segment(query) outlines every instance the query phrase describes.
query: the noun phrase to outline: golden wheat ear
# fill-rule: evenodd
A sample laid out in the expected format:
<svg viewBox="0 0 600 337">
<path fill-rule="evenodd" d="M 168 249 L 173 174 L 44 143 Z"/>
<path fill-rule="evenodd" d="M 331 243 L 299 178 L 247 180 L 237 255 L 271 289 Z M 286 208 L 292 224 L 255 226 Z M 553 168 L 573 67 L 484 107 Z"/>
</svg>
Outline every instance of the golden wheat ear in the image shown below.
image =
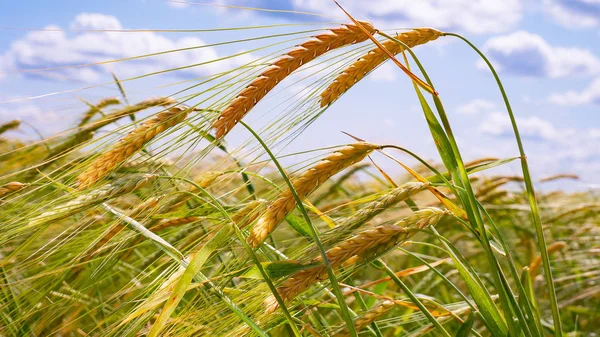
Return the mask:
<svg viewBox="0 0 600 337">
<path fill-rule="evenodd" d="M 79 186 L 80 190 L 85 189 L 104 177 L 114 169 L 143 148 L 145 144 L 164 131 L 182 122 L 187 116 L 190 110 L 186 107 L 178 106 L 159 113 L 155 116 L 140 125 L 123 138 L 117 142 L 113 148 L 96 159 L 83 173 L 78 176 Z"/>
<path fill-rule="evenodd" d="M 395 304 L 394 302 L 389 300 L 385 300 L 380 304 L 375 306 L 370 309 L 364 314 L 358 317 L 354 320 L 354 324 L 357 331 L 361 331 L 369 325 L 382 317 L 394 308 Z M 347 326 L 343 329 L 332 337 L 346 337 L 350 336 Z"/>
<path fill-rule="evenodd" d="M 401 242 L 406 240 L 427 226 L 434 226 L 448 211 L 436 208 L 425 208 L 407 216 L 395 224 L 387 224 L 373 227 L 359 233 L 345 241 L 330 249 L 326 253 L 328 261 L 333 268 L 337 268 L 345 262 L 351 259 L 363 260 L 378 255 Z M 326 278 L 326 267 L 321 264 L 314 267 L 297 272 L 284 281 L 278 288 L 278 292 L 282 299 L 288 302 L 317 282 Z M 274 301 L 273 297 L 269 297 L 266 302 L 267 312 L 272 312 L 278 308 L 278 304 Z M 318 256 L 311 261 L 313 263 L 322 262 L 322 257 Z"/>
<path fill-rule="evenodd" d="M 216 131 L 216 139 L 222 138 L 271 90 L 280 82 L 293 72 L 305 64 L 329 51 L 343 46 L 363 42 L 369 38 L 356 24 L 346 24 L 341 27 L 329 29 L 329 32 L 314 36 L 313 38 L 299 45 L 275 61 L 263 72 L 238 94 L 231 104 L 225 108 L 213 126 Z M 361 21 L 360 24 L 372 35 L 376 30 L 370 23 Z"/>
<path fill-rule="evenodd" d="M 374 48 L 351 65 L 336 77 L 332 84 L 327 87 L 321 94 L 321 108 L 332 103 L 351 88 L 355 84 L 361 80 L 368 74 L 388 59 L 386 54 L 381 48 Z M 402 42 L 411 48 L 430 42 L 444 35 L 444 33 L 432 28 L 416 28 L 406 32 L 397 35 L 393 37 Z M 395 55 L 403 51 L 404 47 L 391 39 L 381 44 L 388 50 Z"/>
<path fill-rule="evenodd" d="M 294 180 L 292 184 L 300 199 L 304 199 L 324 182 L 337 173 L 354 164 L 361 161 L 372 152 L 381 148 L 381 146 L 368 143 L 362 142 L 352 144 L 344 147 L 336 151 L 306 171 L 299 177 Z M 259 219 L 253 228 L 247 240 L 250 245 L 254 247 L 258 246 L 293 209 L 296 205 L 296 199 L 291 191 L 287 189 L 279 195 L 277 199 L 269 205 L 266 211 Z"/>
</svg>

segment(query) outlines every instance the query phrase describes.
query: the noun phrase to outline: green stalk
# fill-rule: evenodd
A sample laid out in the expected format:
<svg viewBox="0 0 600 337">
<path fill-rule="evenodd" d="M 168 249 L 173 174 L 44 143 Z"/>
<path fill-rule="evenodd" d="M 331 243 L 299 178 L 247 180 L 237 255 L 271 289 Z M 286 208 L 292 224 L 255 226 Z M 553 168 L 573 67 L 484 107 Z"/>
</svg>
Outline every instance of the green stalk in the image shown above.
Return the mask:
<svg viewBox="0 0 600 337">
<path fill-rule="evenodd" d="M 513 111 L 504 88 L 494 67 L 480 50 L 465 38 L 458 34 L 448 33 L 445 35 L 457 37 L 467 43 L 484 61 L 488 66 L 492 73 L 500 90 L 511 121 L 512 128 L 515 135 L 520 155 L 522 169 L 530 207 L 532 220 L 533 220 L 538 240 L 538 246 L 542 259 L 544 271 L 544 276 L 547 284 L 555 332 L 556 336 L 561 337 L 563 333 L 562 328 L 562 324 L 551 270 L 549 256 L 546 248 L 546 244 L 540 215 L 536 199 L 535 192 L 528 166 L 527 159 Z"/>
<path fill-rule="evenodd" d="M 297 205 L 305 220 L 309 225 L 314 241 L 318 247 L 324 265 L 325 265 L 330 282 L 339 305 L 342 316 L 348 328 L 349 333 L 353 337 L 357 337 L 358 335 L 348 308 L 345 302 L 343 294 L 327 257 L 326 251 L 319 237 L 318 231 L 311 221 L 309 215 L 304 207 L 303 202 L 300 198 L 285 171 L 269 148 L 255 131 L 243 121 L 239 121 L 257 140 L 262 146 L 273 161 L 280 172 L 287 185 L 294 197 Z"/>
</svg>

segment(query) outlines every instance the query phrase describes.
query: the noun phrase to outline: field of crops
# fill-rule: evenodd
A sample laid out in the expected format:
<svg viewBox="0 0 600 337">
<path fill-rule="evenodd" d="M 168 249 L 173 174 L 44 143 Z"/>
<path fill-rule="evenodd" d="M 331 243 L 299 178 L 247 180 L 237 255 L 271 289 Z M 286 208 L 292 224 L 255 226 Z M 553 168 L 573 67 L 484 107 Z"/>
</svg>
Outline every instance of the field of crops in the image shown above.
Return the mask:
<svg viewBox="0 0 600 337">
<path fill-rule="evenodd" d="M 504 100 L 506 113 L 511 118 L 516 152 L 513 157 L 464 160 L 440 95 L 412 49 L 440 38 L 457 39 L 481 53 L 463 37 L 431 28 L 416 28 L 389 35 L 348 15 L 347 24 L 313 32 L 308 40 L 289 39 L 277 52 L 238 68 L 214 74 L 173 95 L 133 101 L 116 75 L 112 84 L 120 95 L 82 104 L 78 124 L 66 126 L 64 132 L 37 140 L 21 140 L 15 131 L 25 127 L 17 120 L 0 125 L 0 336 L 528 336 L 596 336 L 600 331 L 600 197 L 597 193 L 552 191 L 542 188 L 548 182 L 578 177 L 569 173 L 545 177 L 532 177 L 517 123 L 499 77 L 483 54 Z M 399 144 L 378 144 L 376 134 L 347 135 L 347 144 L 324 144 L 322 148 L 290 152 L 285 149 L 301 134 L 344 95 L 354 95 L 350 88 L 386 61 L 414 83 L 413 99 L 420 107 L 430 132 L 422 140 L 435 142 L 439 160 L 429 161 Z M 290 85 L 290 75 L 312 77 L 300 98 L 283 99 L 271 108 L 277 115 L 260 128 L 245 120 L 282 86 Z M 497 174 L 496 169 L 511 164 L 521 168 L 518 175 Z M 231 147 L 227 142 L 230 131 L 245 135 L 245 140 Z"/>
</svg>

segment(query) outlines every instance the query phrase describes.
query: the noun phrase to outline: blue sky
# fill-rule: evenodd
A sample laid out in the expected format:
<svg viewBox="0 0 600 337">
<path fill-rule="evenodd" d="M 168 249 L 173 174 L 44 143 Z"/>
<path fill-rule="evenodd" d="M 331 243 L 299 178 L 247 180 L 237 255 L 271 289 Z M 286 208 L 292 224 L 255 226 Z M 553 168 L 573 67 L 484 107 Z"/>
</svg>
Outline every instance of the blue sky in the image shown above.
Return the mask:
<svg viewBox="0 0 600 337">
<path fill-rule="evenodd" d="M 217 4 L 310 12 L 318 15 L 255 11 L 202 5 L 176 0 L 41 1 L 3 1 L 0 6 L 0 123 L 16 118 L 37 125 L 45 135 L 72 127 L 85 107 L 78 99 L 94 100 L 117 94 L 113 85 L 96 86 L 110 81 L 109 70 L 126 79 L 153 71 L 201 62 L 260 47 L 266 40 L 202 48 L 134 62 L 123 62 L 101 67 L 81 67 L 50 71 L 23 72 L 23 70 L 82 64 L 269 34 L 329 27 L 331 23 L 347 21 L 329 0 L 217 0 Z M 484 50 L 498 68 L 519 120 L 535 178 L 566 172 L 579 174 L 583 181 L 559 185 L 577 189 L 598 186 L 600 167 L 600 9 L 599 0 L 478 0 L 429 0 L 415 1 L 393 0 L 342 0 L 342 4 L 359 18 L 372 21 L 379 29 L 392 29 L 425 26 L 462 34 Z M 411 149 L 427 158 L 437 158 L 411 84 L 399 69 L 386 65 L 377 70 L 338 101 L 286 151 L 297 151 L 346 143 L 349 139 L 338 131 L 344 130 L 378 143 L 394 143 Z M 497 87 L 472 50 L 455 38 L 443 37 L 415 50 L 431 76 L 443 100 L 465 156 L 469 159 L 485 156 L 508 157 L 518 155 Z M 133 100 L 172 93 L 176 86 L 164 87 L 174 83 L 212 74 L 245 64 L 262 53 L 258 51 L 239 57 L 124 83 Z M 89 30 L 124 29 L 205 29 L 286 23 L 317 24 L 246 31 L 206 32 L 93 32 Z M 19 137 L 36 137 L 25 126 Z M 517 174 L 519 166 L 515 164 L 504 169 Z M 63 92 L 35 99 L 25 98 Z"/>
</svg>

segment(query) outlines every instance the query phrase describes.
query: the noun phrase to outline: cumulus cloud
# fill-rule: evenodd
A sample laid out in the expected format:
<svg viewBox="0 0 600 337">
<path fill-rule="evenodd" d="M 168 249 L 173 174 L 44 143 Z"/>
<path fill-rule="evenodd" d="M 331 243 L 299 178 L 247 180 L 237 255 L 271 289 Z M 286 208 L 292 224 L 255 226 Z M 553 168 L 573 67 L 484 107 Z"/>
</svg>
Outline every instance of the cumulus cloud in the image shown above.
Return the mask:
<svg viewBox="0 0 600 337">
<path fill-rule="evenodd" d="M 517 121 L 521 137 L 543 141 L 559 141 L 569 134 L 573 133 L 573 130 L 558 132 L 556 128 L 549 122 L 537 116 L 529 116 L 531 117 L 518 118 Z M 513 137 L 513 130 L 508 116 L 506 113 L 492 112 L 487 117 L 479 126 L 478 130 L 482 133 L 493 136 L 506 137 Z"/>
<path fill-rule="evenodd" d="M 495 103 L 488 100 L 482 99 L 475 99 L 461 105 L 457 107 L 457 111 L 462 114 L 468 115 L 472 115 L 479 114 L 484 112 L 488 112 L 496 107 Z"/>
<path fill-rule="evenodd" d="M 583 48 L 562 47 L 552 46 L 540 36 L 526 31 L 518 31 L 508 35 L 491 38 L 484 45 L 483 50 L 498 69 L 515 75 L 531 77 L 544 77 L 557 78 L 576 75 L 590 75 L 600 73 L 600 60 L 591 52 Z M 481 61 L 477 67 L 488 69 Z"/>
<path fill-rule="evenodd" d="M 548 98 L 551 103 L 562 105 L 569 105 L 596 104 L 600 104 L 600 78 L 592 82 L 588 87 L 581 91 L 576 91 L 572 90 L 562 93 L 557 93 L 553 94 Z"/>
<path fill-rule="evenodd" d="M 487 1 L 457 0 L 452 1 L 444 0 L 429 0 L 409 1 L 387 0 L 344 0 L 343 6 L 352 13 L 361 13 L 361 17 L 367 18 L 381 27 L 396 27 L 431 26 L 446 30 L 457 30 L 477 34 L 481 34 L 506 31 L 518 23 L 521 18 L 523 6 L 521 0 Z M 333 2 L 320 0 L 213 0 L 214 4 L 266 8 L 280 10 L 290 10 L 314 12 L 326 15 L 330 18 L 345 16 Z M 265 15 L 275 15 L 291 19 L 304 18 L 294 14 L 270 12 L 256 12 Z"/>
<path fill-rule="evenodd" d="M 31 32 L 22 38 L 15 40 L 5 52 L 0 55 L 0 71 L 4 72 L 19 71 L 42 68 L 61 68 L 49 71 L 25 72 L 27 76 L 37 76 L 57 80 L 73 80 L 87 82 L 96 81 L 109 70 L 114 71 L 122 77 L 128 77 L 216 60 L 220 57 L 214 48 L 205 46 L 206 42 L 196 37 L 184 37 L 173 39 L 151 32 L 137 32 L 133 34 L 104 31 L 97 32 L 92 30 L 120 30 L 122 26 L 118 19 L 113 16 L 94 13 L 82 13 L 75 18 L 70 26 L 76 32 L 68 32 L 55 25 L 47 26 L 46 30 Z M 169 73 L 175 76 L 186 77 L 200 76 L 224 71 L 248 62 L 252 57 L 246 54 L 244 56 L 196 66 Z M 184 48 L 193 48 L 193 49 L 96 66 L 77 67 L 76 65 L 128 58 Z"/>
<path fill-rule="evenodd" d="M 600 25 L 600 1 L 596 0 L 546 0 L 544 8 L 558 23 L 568 28 L 583 28 L 596 27 Z"/>
</svg>

